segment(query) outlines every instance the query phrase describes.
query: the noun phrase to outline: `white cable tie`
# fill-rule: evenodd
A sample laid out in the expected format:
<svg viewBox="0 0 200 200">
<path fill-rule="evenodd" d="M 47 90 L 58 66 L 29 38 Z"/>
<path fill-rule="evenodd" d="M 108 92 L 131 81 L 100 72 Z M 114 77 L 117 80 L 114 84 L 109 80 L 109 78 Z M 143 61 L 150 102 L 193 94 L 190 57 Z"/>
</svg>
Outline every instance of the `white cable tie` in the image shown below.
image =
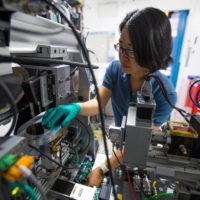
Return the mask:
<svg viewBox="0 0 200 200">
<path fill-rule="evenodd" d="M 31 176 L 32 173 L 31 170 L 30 170 L 26 167 L 22 165 L 17 165 L 17 168 L 19 168 L 19 170 L 23 173 L 24 177 L 28 177 Z"/>
</svg>

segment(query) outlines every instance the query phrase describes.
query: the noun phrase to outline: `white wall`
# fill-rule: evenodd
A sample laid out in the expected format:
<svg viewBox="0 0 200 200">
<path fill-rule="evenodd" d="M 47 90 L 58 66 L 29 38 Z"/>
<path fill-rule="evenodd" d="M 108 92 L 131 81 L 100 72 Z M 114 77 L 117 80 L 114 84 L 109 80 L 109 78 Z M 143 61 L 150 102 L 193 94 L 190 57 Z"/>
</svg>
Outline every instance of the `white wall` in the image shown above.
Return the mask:
<svg viewBox="0 0 200 200">
<path fill-rule="evenodd" d="M 188 92 L 187 88 L 189 83 L 188 79 L 188 75 L 200 75 L 200 67 L 198 66 L 200 62 L 200 21 L 199 23 L 200 15 L 199 11 L 200 9 L 200 1 L 198 0 L 193 0 L 192 2 L 191 0 L 191 5 L 190 12 L 188 17 L 186 29 L 184 37 L 183 45 L 181 55 L 180 62 L 180 66 L 177 84 L 176 91 L 177 89 L 178 99 L 177 106 L 182 108 L 190 112 L 191 110 L 190 108 L 184 107 L 185 99 Z M 177 111 L 173 111 L 172 118 L 172 120 L 184 121 L 183 119 Z"/>
<path fill-rule="evenodd" d="M 191 9 L 193 6 L 194 2 L 199 0 L 143 0 L 94 0 L 85 0 L 84 3 L 85 4 L 84 9 L 84 20 L 85 28 L 91 30 L 91 31 L 102 30 L 113 30 L 113 29 L 117 30 L 119 24 L 127 12 L 137 9 L 143 8 L 149 6 L 156 7 L 164 11 L 171 10 L 176 10 Z"/>
<path fill-rule="evenodd" d="M 126 14 L 128 12 L 132 10 L 138 9 L 150 6 L 152 7 L 156 7 L 164 11 L 186 10 L 184 9 L 190 10 L 188 17 L 181 54 L 179 75 L 176 89 L 178 94 L 178 101 L 177 105 L 183 108 L 184 104 L 185 96 L 187 91 L 186 87 L 188 75 L 200 75 L 200 56 L 200 0 L 108 0 L 85 0 L 84 17 L 85 31 L 107 31 L 105 30 L 117 31 L 119 24 Z M 182 121 L 182 117 L 178 114 L 175 111 L 172 116 L 173 121 L 174 119 Z"/>
</svg>

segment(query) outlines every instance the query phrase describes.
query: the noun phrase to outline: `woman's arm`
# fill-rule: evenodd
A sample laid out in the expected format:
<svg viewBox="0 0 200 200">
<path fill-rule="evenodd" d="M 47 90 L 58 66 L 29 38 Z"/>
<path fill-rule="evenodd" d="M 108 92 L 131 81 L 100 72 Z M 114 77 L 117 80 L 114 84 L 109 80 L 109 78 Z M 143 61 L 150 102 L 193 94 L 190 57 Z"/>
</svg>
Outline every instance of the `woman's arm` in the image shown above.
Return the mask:
<svg viewBox="0 0 200 200">
<path fill-rule="evenodd" d="M 122 156 L 124 152 L 124 148 L 123 146 L 122 153 L 120 150 L 116 150 L 115 154 L 117 155 L 115 156 L 114 154 L 110 157 L 109 161 L 110 159 L 111 168 L 112 170 L 115 169 L 120 166 L 120 164 L 124 163 L 123 162 L 123 158 Z M 153 127 L 154 130 L 158 130 L 159 127 L 155 126 L 153 126 Z M 108 165 L 106 161 L 105 164 L 108 169 Z M 117 159 L 116 157 L 117 156 Z"/>
<path fill-rule="evenodd" d="M 82 103 L 77 103 L 81 106 L 81 110 L 79 114 L 82 115 L 87 116 L 91 116 L 99 113 L 99 110 L 97 97 L 96 95 L 95 98 L 86 102 Z M 112 91 L 109 89 L 103 86 L 101 86 L 99 90 L 100 99 L 102 108 L 106 108 L 105 107 L 112 94 Z"/>
<path fill-rule="evenodd" d="M 88 179 L 86 184 L 91 187 L 96 186 L 97 188 L 100 187 L 101 182 L 103 179 L 104 175 L 101 167 L 97 167 L 97 168 L 90 172 L 89 176 L 88 174 Z M 122 155 L 124 152 L 124 146 L 122 152 L 120 151 L 122 150 L 119 150 L 115 151 L 116 156 L 113 153 L 112 155 L 109 160 L 110 160 L 111 168 L 113 170 L 120 166 L 120 164 L 123 164 L 123 159 Z M 156 130 L 160 127 L 158 127 L 154 126 L 153 129 Z M 108 165 L 107 162 L 105 162 L 105 165 L 108 169 Z M 117 156 L 117 158 L 115 157 Z"/>
</svg>

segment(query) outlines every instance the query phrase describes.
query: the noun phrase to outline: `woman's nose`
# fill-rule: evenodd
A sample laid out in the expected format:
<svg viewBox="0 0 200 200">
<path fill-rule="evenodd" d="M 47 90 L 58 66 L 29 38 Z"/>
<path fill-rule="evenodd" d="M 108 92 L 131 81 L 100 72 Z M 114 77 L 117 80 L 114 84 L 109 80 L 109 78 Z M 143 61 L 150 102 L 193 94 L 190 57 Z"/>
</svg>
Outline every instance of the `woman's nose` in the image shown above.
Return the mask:
<svg viewBox="0 0 200 200">
<path fill-rule="evenodd" d="M 123 52 L 125 51 L 121 52 L 119 56 L 120 56 L 121 59 L 124 59 L 129 60 L 129 58 L 125 52 Z"/>
</svg>

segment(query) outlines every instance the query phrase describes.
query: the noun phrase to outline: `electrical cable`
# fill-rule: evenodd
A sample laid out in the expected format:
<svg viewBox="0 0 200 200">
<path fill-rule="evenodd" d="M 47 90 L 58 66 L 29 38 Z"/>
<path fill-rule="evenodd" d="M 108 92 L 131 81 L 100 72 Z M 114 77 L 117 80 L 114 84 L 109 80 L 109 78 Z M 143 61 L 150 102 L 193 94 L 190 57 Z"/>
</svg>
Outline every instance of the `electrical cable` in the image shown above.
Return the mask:
<svg viewBox="0 0 200 200">
<path fill-rule="evenodd" d="M 51 65 L 55 64 L 63 64 L 70 65 L 75 67 L 77 66 L 85 68 L 88 68 L 88 65 L 83 63 L 68 61 L 55 59 L 45 58 L 28 57 L 16 56 L 14 55 L 10 56 L 0 55 L 0 62 L 14 62 L 20 64 L 33 65 L 33 62 L 37 67 L 37 65 L 41 66 L 41 65 L 45 67 L 45 66 L 49 66 L 51 63 Z M 94 69 L 98 69 L 99 67 L 94 65 L 90 66 Z"/>
<path fill-rule="evenodd" d="M 197 81 L 194 81 L 191 85 L 189 89 L 189 96 L 194 105 L 196 105 L 199 109 L 200 107 L 200 105 L 198 101 L 198 97 L 200 92 L 200 89 L 197 93 L 196 99 L 196 103 L 194 100 L 192 96 L 192 89 L 197 82 L 200 82 L 200 80 L 195 80 Z"/>
<path fill-rule="evenodd" d="M 134 194 L 131 182 L 130 177 L 127 166 L 125 164 L 125 169 L 126 171 L 129 184 L 130 189 L 130 191 L 131 189 L 132 199 L 135 200 Z M 122 157 L 123 159 L 123 152 L 121 151 L 120 150 Z"/>
<path fill-rule="evenodd" d="M 109 171 L 110 176 L 113 189 L 113 191 L 115 199 L 119 199 L 117 197 L 116 191 L 114 185 L 114 181 L 111 169 L 110 160 L 109 160 L 107 143 L 106 138 L 106 134 L 104 120 L 103 112 L 101 106 L 101 102 L 99 93 L 96 80 L 94 74 L 89 58 L 87 50 L 84 44 L 81 39 L 80 35 L 77 32 L 74 26 L 69 20 L 66 15 L 61 8 L 57 6 L 58 4 L 54 2 L 51 2 L 47 0 L 44 0 L 46 3 L 50 5 L 56 10 L 60 13 L 61 17 L 67 22 L 69 26 L 72 30 L 75 36 L 83 51 L 83 53 L 88 64 L 89 69 L 93 80 L 97 97 L 98 103 L 99 111 L 102 127 L 101 127 L 103 135 L 104 146 L 107 159 Z"/>
<path fill-rule="evenodd" d="M 38 197 L 36 193 L 32 187 L 21 182 L 20 181 L 19 186 L 20 188 L 25 191 L 28 196 L 33 200 L 38 200 Z"/>
<path fill-rule="evenodd" d="M 199 89 L 196 95 L 196 99 L 197 107 L 200 108 L 199 99 L 200 91 Z"/>
<path fill-rule="evenodd" d="M 172 196 L 174 194 L 172 193 L 162 193 L 160 194 L 155 195 L 148 197 L 150 198 L 146 198 L 143 200 L 148 200 L 157 198 L 158 197 L 168 196 Z"/>
<path fill-rule="evenodd" d="M 155 78 L 158 82 L 161 88 L 163 94 L 167 101 L 171 107 L 177 109 L 177 110 L 181 110 L 181 111 L 185 112 L 185 111 L 179 108 L 178 108 L 172 104 L 168 97 L 165 86 L 164 85 L 162 81 L 159 77 L 152 74 L 151 74 L 148 76 Z"/>
<path fill-rule="evenodd" d="M 61 140 L 59 143 L 60 148 L 59 151 L 59 158 L 60 164 L 62 161 L 62 157 L 63 159 L 62 155 L 63 157 L 63 147 L 61 143 Z"/>
<path fill-rule="evenodd" d="M 13 120 L 9 130 L 8 131 L 5 135 L 5 136 L 9 136 L 14 130 L 17 122 L 17 107 L 15 103 L 14 98 L 10 91 L 4 82 L 0 79 L 0 85 L 4 92 L 8 98 L 10 102 L 11 108 L 11 109 L 13 112 Z"/>
<path fill-rule="evenodd" d="M 131 182 L 130 177 L 127 166 L 125 164 L 125 169 L 127 174 L 129 185 L 131 191 L 132 197 L 133 200 L 135 200 L 134 195 L 134 194 Z"/>
<path fill-rule="evenodd" d="M 50 170 L 45 167 L 44 165 L 40 164 L 41 165 L 37 165 L 37 168 L 36 166 L 35 170 L 37 174 L 40 170 L 38 170 L 39 168 L 44 169 L 49 172 Z"/>
<path fill-rule="evenodd" d="M 43 200 L 47 200 L 46 195 L 41 184 L 33 174 L 30 169 L 29 169 L 22 165 L 17 165 L 17 168 L 21 171 L 25 178 L 28 178 L 34 185 L 38 190 L 39 191 L 41 195 L 41 199 Z"/>
<path fill-rule="evenodd" d="M 155 186 L 157 182 L 158 181 L 153 181 L 152 188 L 153 186 L 154 191 L 154 195 L 158 195 L 157 194 L 156 186 Z"/>
<path fill-rule="evenodd" d="M 76 120 L 83 126 L 88 135 L 88 144 L 86 146 L 81 152 L 85 152 L 89 146 L 90 144 L 90 135 L 89 131 L 86 126 L 82 121 L 77 118 L 73 118 Z"/>
<path fill-rule="evenodd" d="M 187 122 L 189 123 L 189 119 L 188 121 L 187 116 L 189 116 L 191 115 L 184 110 L 180 108 L 179 108 L 172 104 L 167 94 L 166 89 L 163 82 L 162 81 L 158 76 L 151 74 L 150 73 L 147 77 L 147 78 L 151 77 L 155 78 L 158 82 L 161 88 L 161 90 L 163 94 L 163 95 L 170 106 L 178 111 Z"/>
<path fill-rule="evenodd" d="M 49 160 L 53 162 L 63 169 L 66 170 L 67 174 L 68 173 L 68 169 L 71 169 L 69 168 L 68 168 L 65 166 L 61 164 L 55 160 L 54 160 L 41 151 L 41 150 L 34 146 L 30 144 L 28 144 L 29 147 L 35 150 L 45 157 Z"/>
<path fill-rule="evenodd" d="M 120 166 L 121 164 L 118 157 L 117 156 L 114 150 L 113 151 L 113 152 L 119 164 Z"/>
</svg>

